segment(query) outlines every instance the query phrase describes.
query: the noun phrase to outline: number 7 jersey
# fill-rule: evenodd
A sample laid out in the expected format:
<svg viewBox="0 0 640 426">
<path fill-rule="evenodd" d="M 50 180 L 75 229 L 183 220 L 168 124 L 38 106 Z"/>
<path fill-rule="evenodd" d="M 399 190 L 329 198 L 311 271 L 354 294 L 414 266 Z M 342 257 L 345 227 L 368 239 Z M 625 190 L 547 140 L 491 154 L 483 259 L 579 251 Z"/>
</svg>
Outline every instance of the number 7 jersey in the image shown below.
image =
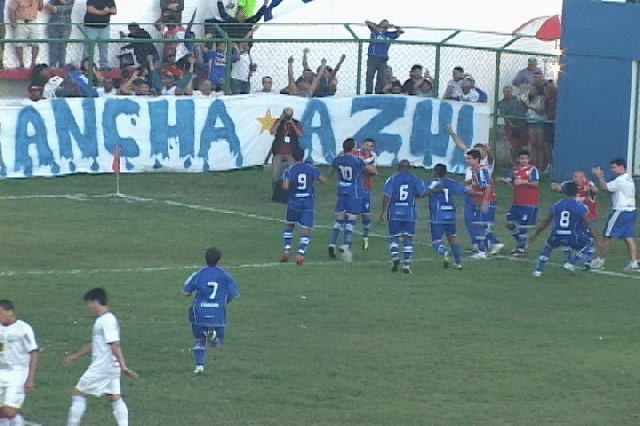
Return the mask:
<svg viewBox="0 0 640 426">
<path fill-rule="evenodd" d="M 197 292 L 190 308 L 190 315 L 193 319 L 193 323 L 201 325 L 218 326 L 224 326 L 226 323 L 226 306 L 229 298 L 236 298 L 240 296 L 235 283 L 231 276 L 224 269 L 213 266 L 209 266 L 201 269 L 190 276 L 183 285 L 182 290 L 186 293 Z"/>
</svg>

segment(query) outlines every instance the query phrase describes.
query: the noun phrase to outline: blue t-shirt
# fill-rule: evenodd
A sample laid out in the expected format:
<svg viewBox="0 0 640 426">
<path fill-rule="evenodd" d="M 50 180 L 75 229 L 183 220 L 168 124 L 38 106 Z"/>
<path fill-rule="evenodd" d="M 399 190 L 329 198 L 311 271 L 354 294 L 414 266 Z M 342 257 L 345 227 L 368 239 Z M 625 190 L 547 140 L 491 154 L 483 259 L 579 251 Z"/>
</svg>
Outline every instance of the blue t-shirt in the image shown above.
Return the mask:
<svg viewBox="0 0 640 426">
<path fill-rule="evenodd" d="M 588 209 L 583 203 L 573 198 L 565 198 L 553 204 L 550 208 L 550 212 L 553 216 L 552 225 L 552 235 L 554 234 L 562 237 L 580 235 L 584 234 L 589 232 L 585 226 L 582 218 L 588 214 Z"/>
<path fill-rule="evenodd" d="M 463 195 L 467 187 L 450 178 L 438 178 L 430 181 L 425 185 L 427 189 L 433 189 L 440 186 L 443 187 L 443 191 L 430 194 L 428 202 L 430 214 L 431 222 L 436 223 L 455 223 L 456 215 L 456 210 L 453 195 Z"/>
<path fill-rule="evenodd" d="M 368 55 L 373 56 L 388 57 L 388 52 L 390 47 L 390 43 L 377 43 L 373 41 L 369 43 L 368 51 Z M 370 35 L 370 39 L 375 40 L 390 40 L 397 39 L 399 35 L 398 31 L 386 31 L 380 32 L 372 29 Z"/>
<path fill-rule="evenodd" d="M 388 178 L 383 189 L 384 194 L 390 197 L 389 205 L 387 213 L 387 219 L 391 221 L 415 221 L 418 217 L 415 204 L 416 198 L 424 193 L 426 189 L 422 181 L 410 172 L 399 172 Z"/>
<path fill-rule="evenodd" d="M 224 326 L 226 323 L 226 306 L 229 298 L 235 298 L 240 296 L 235 283 L 231 276 L 223 269 L 213 266 L 203 268 L 193 274 L 187 279 L 182 288 L 184 292 L 188 293 L 197 292 L 191 306 L 193 323 L 201 325 L 218 326 Z"/>
<path fill-rule="evenodd" d="M 363 159 L 349 154 L 337 156 L 333 161 L 332 164 L 337 173 L 338 177 L 337 193 L 338 197 L 362 197 L 362 186 L 361 182 L 362 174 L 362 170 L 367 166 Z"/>
<path fill-rule="evenodd" d="M 217 84 L 224 80 L 226 72 L 226 56 L 223 54 L 221 54 L 214 50 L 210 50 L 202 54 L 203 61 L 209 61 L 209 73 L 208 78 L 213 84 Z"/>
<path fill-rule="evenodd" d="M 290 166 L 285 172 L 283 177 L 289 181 L 289 189 L 288 193 L 289 199 L 288 203 L 289 207 L 299 210 L 313 210 L 313 199 L 315 195 L 314 190 L 314 183 L 320 175 L 319 171 L 314 165 L 307 163 L 297 163 Z"/>
</svg>

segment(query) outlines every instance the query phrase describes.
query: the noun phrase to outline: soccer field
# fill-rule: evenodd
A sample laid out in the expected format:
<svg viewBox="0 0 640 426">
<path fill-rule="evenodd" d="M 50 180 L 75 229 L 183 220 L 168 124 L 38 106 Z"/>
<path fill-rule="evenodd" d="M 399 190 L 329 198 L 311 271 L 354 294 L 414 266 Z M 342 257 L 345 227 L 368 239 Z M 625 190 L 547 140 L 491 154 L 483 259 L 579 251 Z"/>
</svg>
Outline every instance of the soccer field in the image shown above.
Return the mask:
<svg viewBox="0 0 640 426">
<path fill-rule="evenodd" d="M 23 410 L 26 419 L 46 425 L 64 425 L 73 387 L 90 361 L 84 358 L 68 368 L 61 365 L 63 354 L 89 341 L 93 319 L 81 304 L 82 293 L 96 285 L 105 288 L 120 325 L 123 351 L 130 368 L 140 373 L 139 380 L 122 378 L 122 390 L 129 406 L 131 426 L 184 425 L 329 426 L 354 425 L 522 426 L 531 425 L 639 425 L 638 315 L 640 274 L 621 271 L 628 261 L 624 244 L 616 240 L 604 271 L 571 275 L 562 268 L 562 253 L 555 253 L 541 278 L 531 277 L 534 261 L 547 235 L 546 231 L 522 260 L 499 256 L 486 261 L 463 260 L 464 270 L 445 269 L 429 243 L 427 211 L 422 203 L 412 274 L 391 273 L 384 224 L 378 221 L 381 186 L 394 169 L 384 169 L 375 181 L 371 249 L 361 252 L 359 234 L 354 239 L 354 263 L 331 260 L 326 253 L 328 232 L 333 223 L 334 183 L 318 186 L 316 225 L 304 266 L 280 262 L 284 206 L 270 202 L 270 170 L 254 169 L 222 173 L 121 175 L 121 197 L 115 196 L 115 176 L 85 175 L 0 181 L 0 202 L 3 225 L 0 229 L 0 297 L 14 301 L 19 317 L 32 324 L 42 349 L 34 393 L 27 396 Z M 204 264 L 203 251 L 214 244 L 224 252 L 221 264 L 235 278 L 242 296 L 229 306 L 227 334 L 223 346 L 209 350 L 206 374 L 200 377 L 193 376 L 191 329 L 185 315 L 189 301 L 178 291 L 186 278 Z M 90 396 L 83 426 L 115 425 L 109 403 Z M 511 200 L 510 189 L 500 184 L 497 232 L 510 250 L 512 241 L 502 226 Z M 543 179 L 541 216 L 559 196 L 548 191 L 549 181 Z M 468 256 L 469 244 L 459 210 L 459 236 Z M 606 194 L 599 197 L 600 217 L 605 217 L 611 202 Z M 419 168 L 415 173 L 426 180 L 432 173 Z"/>
</svg>

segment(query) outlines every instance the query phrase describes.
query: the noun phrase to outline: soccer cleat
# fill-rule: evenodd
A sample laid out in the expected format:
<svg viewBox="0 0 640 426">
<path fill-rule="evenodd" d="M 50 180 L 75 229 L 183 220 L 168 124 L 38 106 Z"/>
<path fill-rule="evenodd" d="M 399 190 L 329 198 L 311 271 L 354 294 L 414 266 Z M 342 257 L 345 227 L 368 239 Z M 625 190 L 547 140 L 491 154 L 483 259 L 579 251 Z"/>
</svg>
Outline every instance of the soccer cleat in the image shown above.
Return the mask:
<svg viewBox="0 0 640 426">
<path fill-rule="evenodd" d="M 517 258 L 521 258 L 525 256 L 525 251 L 522 249 L 514 249 L 511 253 L 512 257 Z"/>
<path fill-rule="evenodd" d="M 351 263 L 353 259 L 353 255 L 350 249 L 347 245 L 342 245 L 339 250 L 341 253 L 341 257 L 344 262 Z"/>
<path fill-rule="evenodd" d="M 488 259 L 486 252 L 480 251 L 478 251 L 470 256 L 469 258 L 475 260 L 484 260 Z"/>
<path fill-rule="evenodd" d="M 591 263 L 591 269 L 602 269 L 604 266 L 604 260 L 600 258 L 595 258 Z"/>
<path fill-rule="evenodd" d="M 336 254 L 335 245 L 329 245 L 328 249 L 328 253 L 330 258 L 335 259 L 337 258 Z"/>
<path fill-rule="evenodd" d="M 362 250 L 364 251 L 368 250 L 369 246 L 369 238 L 367 237 L 363 237 L 362 246 Z"/>
<path fill-rule="evenodd" d="M 296 258 L 296 264 L 300 266 L 303 265 L 304 261 L 304 256 L 302 255 L 297 255 Z"/>
<path fill-rule="evenodd" d="M 640 271 L 640 269 L 637 261 L 631 261 L 624 269 L 624 271 Z"/>
<path fill-rule="evenodd" d="M 397 272 L 399 268 L 400 260 L 398 259 L 394 259 L 392 262 L 392 266 L 391 271 L 393 272 Z"/>
<path fill-rule="evenodd" d="M 284 251 L 280 259 L 281 260 L 279 261 L 284 263 L 288 261 L 289 257 L 289 253 Z"/>
<path fill-rule="evenodd" d="M 210 346 L 213 347 L 217 347 L 221 345 L 222 343 L 222 342 L 219 338 L 215 338 L 210 341 Z"/>
<path fill-rule="evenodd" d="M 502 243 L 497 243 L 492 245 L 490 252 L 491 255 L 496 255 L 503 249 L 505 245 Z"/>
<path fill-rule="evenodd" d="M 563 265 L 563 268 L 573 274 L 576 274 L 576 270 L 575 265 L 572 264 L 568 262 Z"/>
<path fill-rule="evenodd" d="M 542 275 L 542 271 L 536 270 L 534 270 L 532 274 L 535 277 L 540 277 Z"/>
<path fill-rule="evenodd" d="M 412 272 L 409 266 L 404 266 L 402 272 L 406 274 L 411 274 Z"/>
<path fill-rule="evenodd" d="M 443 268 L 447 269 L 449 266 L 451 259 L 451 253 L 448 249 L 444 254 L 443 261 Z"/>
<path fill-rule="evenodd" d="M 204 374 L 204 366 L 202 365 L 198 365 L 195 367 L 194 374 L 199 375 Z"/>
<path fill-rule="evenodd" d="M 458 263 L 454 263 L 454 267 L 458 270 L 462 270 L 463 269 L 462 265 Z"/>
</svg>

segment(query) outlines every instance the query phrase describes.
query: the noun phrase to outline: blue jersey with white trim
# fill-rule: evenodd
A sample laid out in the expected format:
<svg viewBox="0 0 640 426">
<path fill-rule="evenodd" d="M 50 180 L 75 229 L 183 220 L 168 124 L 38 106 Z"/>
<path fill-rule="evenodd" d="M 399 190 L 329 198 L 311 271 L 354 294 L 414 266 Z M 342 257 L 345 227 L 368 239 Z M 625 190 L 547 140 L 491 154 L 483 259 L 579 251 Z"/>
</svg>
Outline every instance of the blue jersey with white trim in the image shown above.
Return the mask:
<svg viewBox="0 0 640 426">
<path fill-rule="evenodd" d="M 552 225 L 552 235 L 556 235 L 564 237 L 568 236 L 581 235 L 589 232 L 585 226 L 582 218 L 588 214 L 588 209 L 583 203 L 573 198 L 565 198 L 553 204 L 550 208 L 550 212 L 553 216 Z"/>
<path fill-rule="evenodd" d="M 345 154 L 337 157 L 333 160 L 332 165 L 336 171 L 338 176 L 337 195 L 340 197 L 361 197 L 362 187 L 361 181 L 362 177 L 362 172 L 366 165 L 363 159 L 350 154 Z"/>
<path fill-rule="evenodd" d="M 410 172 L 399 172 L 388 178 L 383 189 L 384 194 L 390 197 L 389 205 L 387 213 L 387 219 L 391 221 L 415 221 L 418 217 L 415 205 L 415 201 L 418 196 L 423 195 L 426 189 L 422 181 Z"/>
<path fill-rule="evenodd" d="M 196 292 L 191 308 L 193 316 L 193 322 L 196 324 L 218 326 L 226 325 L 226 306 L 229 299 L 239 297 L 240 295 L 237 289 L 235 281 L 232 278 L 225 270 L 214 266 L 209 266 L 201 269 L 190 276 L 182 286 L 182 290 L 186 293 L 191 293 Z"/>
<path fill-rule="evenodd" d="M 443 191 L 430 194 L 428 204 L 432 223 L 455 223 L 456 215 L 456 209 L 453 196 L 464 194 L 467 187 L 450 178 L 439 178 L 429 181 L 426 185 L 427 189 L 433 189 L 439 187 L 443 187 Z"/>
<path fill-rule="evenodd" d="M 288 202 L 289 207 L 306 210 L 313 210 L 314 186 L 315 182 L 320 175 L 319 171 L 314 165 L 307 163 L 296 163 L 289 167 L 284 174 L 284 178 L 289 181 Z"/>
</svg>

